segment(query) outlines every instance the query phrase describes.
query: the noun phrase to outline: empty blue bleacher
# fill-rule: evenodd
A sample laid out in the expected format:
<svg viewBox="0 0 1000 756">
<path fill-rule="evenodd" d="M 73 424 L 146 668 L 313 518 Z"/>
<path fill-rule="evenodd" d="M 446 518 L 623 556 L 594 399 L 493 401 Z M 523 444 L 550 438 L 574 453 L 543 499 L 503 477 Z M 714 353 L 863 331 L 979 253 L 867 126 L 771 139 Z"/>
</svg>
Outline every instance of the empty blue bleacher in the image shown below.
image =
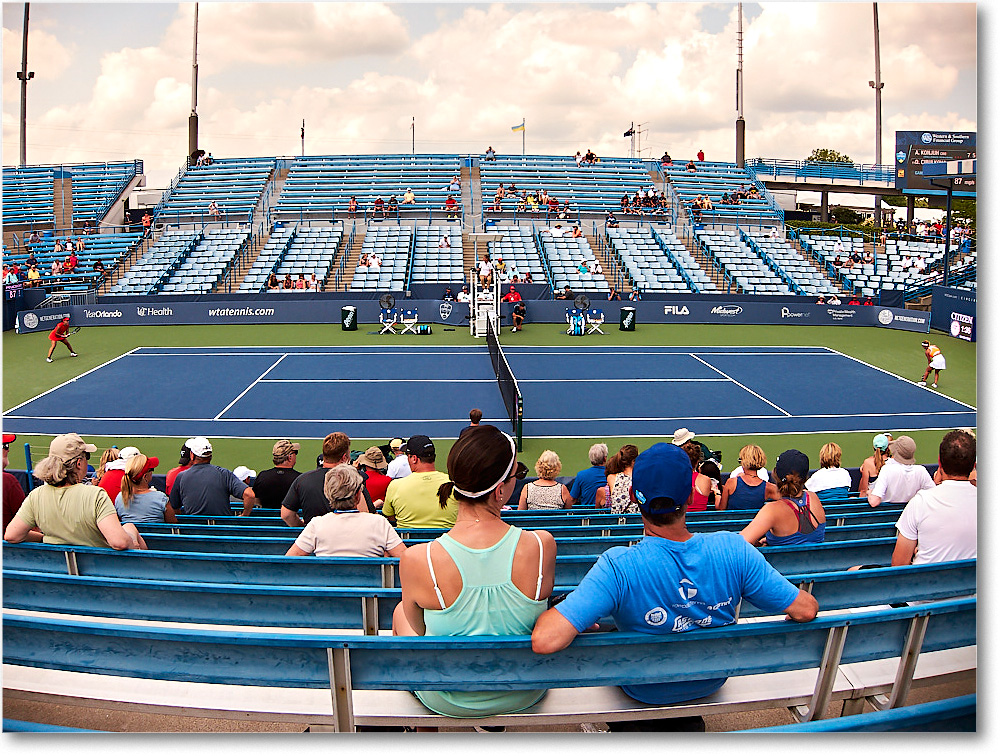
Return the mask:
<svg viewBox="0 0 1000 756">
<path fill-rule="evenodd" d="M 25 224 L 32 225 L 54 224 L 53 204 L 54 176 L 58 173 L 65 173 L 72 177 L 73 221 L 93 220 L 99 222 L 135 176 L 142 173 L 142 160 L 119 162 L 3 167 L 3 221 L 5 225 Z"/>
<path fill-rule="evenodd" d="M 366 232 L 362 246 L 362 254 L 377 255 L 381 258 L 382 264 L 378 269 L 357 265 L 349 289 L 365 291 L 404 291 L 413 239 L 413 228 L 406 226 L 373 226 Z"/>
<path fill-rule="evenodd" d="M 449 195 L 454 195 L 461 207 L 462 193 L 449 191 L 448 185 L 453 177 L 460 174 L 462 162 L 459 155 L 369 155 L 313 156 L 294 158 L 274 209 L 278 219 L 294 220 L 313 217 L 332 218 L 334 213 L 346 218 L 348 201 L 353 195 L 359 204 L 358 218 L 365 216 L 378 196 L 387 203 L 392 195 L 401 203 L 407 187 L 415 193 L 415 204 L 399 206 L 400 218 L 417 213 L 422 217 L 431 211 L 440 211 Z"/>
<path fill-rule="evenodd" d="M 216 202 L 220 212 L 219 221 L 243 222 L 258 203 L 275 169 L 276 158 L 229 158 L 215 160 L 209 165 L 187 167 L 153 213 L 157 221 L 174 224 L 195 221 L 205 223 L 213 220 L 208 213 L 209 203 Z"/>
</svg>

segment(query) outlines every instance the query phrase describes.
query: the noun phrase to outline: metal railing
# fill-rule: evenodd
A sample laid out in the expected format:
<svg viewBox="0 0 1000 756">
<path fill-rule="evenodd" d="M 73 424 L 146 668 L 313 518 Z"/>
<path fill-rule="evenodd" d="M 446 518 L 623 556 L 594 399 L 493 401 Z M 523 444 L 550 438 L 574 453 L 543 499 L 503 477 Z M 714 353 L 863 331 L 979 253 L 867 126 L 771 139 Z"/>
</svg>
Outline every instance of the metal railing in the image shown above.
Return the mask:
<svg viewBox="0 0 1000 756">
<path fill-rule="evenodd" d="M 856 181 L 860 184 L 869 181 L 892 184 L 895 180 L 895 170 L 893 165 L 863 164 L 754 158 L 746 161 L 746 168 L 759 176 L 766 175 L 776 179 L 781 176 L 790 176 L 796 178 L 811 178 Z"/>
</svg>

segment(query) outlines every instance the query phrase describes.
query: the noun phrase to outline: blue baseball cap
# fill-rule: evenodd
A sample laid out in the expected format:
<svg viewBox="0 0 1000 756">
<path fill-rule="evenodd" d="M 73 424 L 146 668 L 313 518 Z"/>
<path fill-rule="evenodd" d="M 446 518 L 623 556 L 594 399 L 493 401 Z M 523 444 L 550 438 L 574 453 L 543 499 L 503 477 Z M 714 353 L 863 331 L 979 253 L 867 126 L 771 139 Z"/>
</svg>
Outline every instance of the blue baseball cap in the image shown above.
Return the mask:
<svg viewBox="0 0 1000 756">
<path fill-rule="evenodd" d="M 692 466 L 688 454 L 681 448 L 672 444 L 660 442 L 638 455 L 633 466 L 632 479 L 632 489 L 642 514 L 662 515 L 676 512 L 687 503 L 692 491 Z"/>
</svg>

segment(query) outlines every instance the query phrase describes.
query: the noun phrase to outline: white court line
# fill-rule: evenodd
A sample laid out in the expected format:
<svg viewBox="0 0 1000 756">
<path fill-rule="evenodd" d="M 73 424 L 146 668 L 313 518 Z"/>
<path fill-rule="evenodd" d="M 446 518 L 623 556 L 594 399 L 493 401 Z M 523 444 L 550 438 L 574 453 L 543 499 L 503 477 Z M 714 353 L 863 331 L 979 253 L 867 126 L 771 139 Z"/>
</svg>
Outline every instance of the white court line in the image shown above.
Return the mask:
<svg viewBox="0 0 1000 756">
<path fill-rule="evenodd" d="M 277 378 L 263 380 L 259 379 L 261 383 L 340 383 L 357 384 L 361 381 L 366 384 L 371 383 L 388 383 L 397 384 L 406 382 L 419 383 L 445 383 L 450 384 L 483 383 L 496 383 L 496 378 L 480 379 L 456 379 L 452 378 L 424 379 L 392 378 L 394 379 L 344 378 L 313 379 Z M 526 379 L 518 378 L 518 383 L 570 383 L 645 382 L 670 383 L 709 382 L 730 382 L 723 378 L 602 378 L 597 379 L 583 378 L 555 379 Z"/>
<path fill-rule="evenodd" d="M 884 369 L 861 360 L 850 355 L 832 350 L 839 356 L 849 359 L 867 367 L 884 373 L 915 386 L 915 383 L 903 377 Z M 976 407 L 939 392 L 936 392 L 929 388 L 925 387 L 918 387 L 955 402 L 971 409 L 977 411 Z"/>
<path fill-rule="evenodd" d="M 122 354 L 95 367 L 48 390 L 11 408 L 2 414 L 6 416 L 15 410 L 26 405 L 33 401 L 68 385 L 87 375 L 128 356 L 133 355 L 134 352 L 142 347 L 138 347 L 134 349 Z"/>
<path fill-rule="evenodd" d="M 731 381 L 736 385 L 773 407 L 788 417 L 792 416 L 790 413 L 747 387 L 726 374 L 721 370 L 703 360 L 695 354 L 691 354 L 692 357 Z"/>
<path fill-rule="evenodd" d="M 272 370 L 288 355 L 282 353 L 282 356 L 277 360 L 255 380 L 251 383 L 224 408 L 213 419 L 217 421 L 226 412 Z"/>
</svg>

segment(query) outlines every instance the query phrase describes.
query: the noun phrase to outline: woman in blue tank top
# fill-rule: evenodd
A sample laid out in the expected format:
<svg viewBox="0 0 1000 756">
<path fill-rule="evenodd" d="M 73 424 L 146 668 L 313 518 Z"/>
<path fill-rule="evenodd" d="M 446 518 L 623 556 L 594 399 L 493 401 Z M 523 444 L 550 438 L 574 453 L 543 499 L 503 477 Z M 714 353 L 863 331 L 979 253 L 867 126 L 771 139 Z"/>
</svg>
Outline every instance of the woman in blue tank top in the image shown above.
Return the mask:
<svg viewBox="0 0 1000 756">
<path fill-rule="evenodd" d="M 716 506 L 716 510 L 759 510 L 765 502 L 779 498 L 777 486 L 759 477 L 758 471 L 766 468 L 767 458 L 762 449 L 756 445 L 747 445 L 740 450 L 739 458 L 743 471 L 736 475 L 730 475 L 722 489 L 720 500 Z"/>
<path fill-rule="evenodd" d="M 439 488 L 438 495 L 443 508 L 452 493 L 459 504 L 455 526 L 435 541 L 409 548 L 400 559 L 399 569 L 402 597 L 393 616 L 393 635 L 460 636 L 529 635 L 539 614 L 545 609 L 554 581 L 556 547 L 553 536 L 545 531 L 523 531 L 500 520 L 501 507 L 511 498 L 517 479 L 524 479 L 528 467 L 517 461 L 515 441 L 492 425 L 480 425 L 464 434 L 450 450 L 447 465 L 450 480 Z M 484 717 L 523 710 L 541 699 L 546 690 L 519 690 L 491 691 L 489 677 L 484 677 L 482 691 L 415 691 L 416 697 L 433 712 L 456 717 Z"/>
<path fill-rule="evenodd" d="M 751 544 L 768 546 L 791 545 L 822 542 L 825 537 L 825 512 L 818 496 L 804 488 L 804 483 L 809 474 L 809 460 L 805 454 L 793 448 L 780 454 L 775 465 L 774 474 L 779 492 L 784 498 L 766 503 L 747 527 L 740 534 Z"/>
</svg>

